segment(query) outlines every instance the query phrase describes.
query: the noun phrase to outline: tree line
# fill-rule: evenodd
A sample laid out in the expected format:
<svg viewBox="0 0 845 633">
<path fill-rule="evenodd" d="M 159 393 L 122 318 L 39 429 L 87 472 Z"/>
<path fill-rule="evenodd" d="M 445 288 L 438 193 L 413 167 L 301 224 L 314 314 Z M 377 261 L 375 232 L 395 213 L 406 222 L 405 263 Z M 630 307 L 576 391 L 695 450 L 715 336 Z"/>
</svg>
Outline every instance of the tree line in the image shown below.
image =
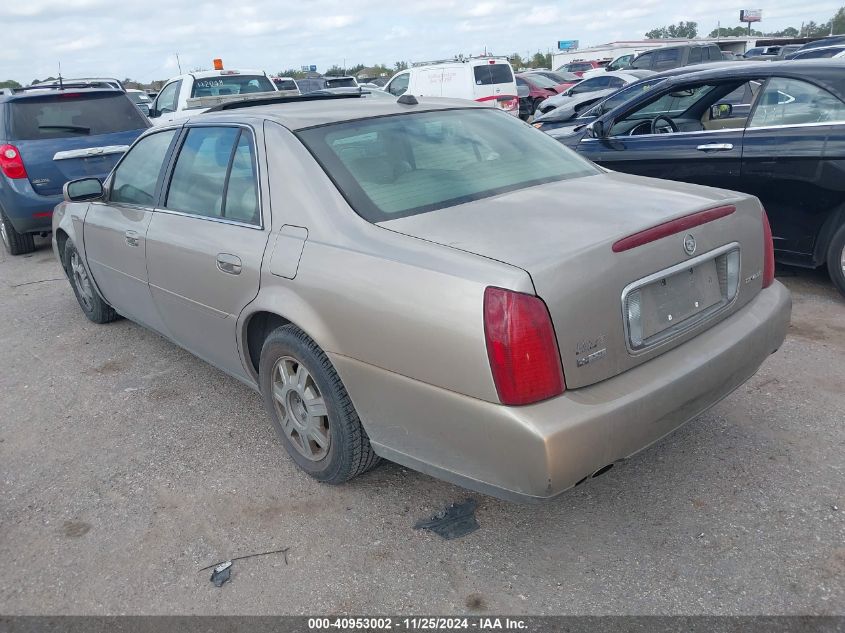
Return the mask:
<svg viewBox="0 0 845 633">
<path fill-rule="evenodd" d="M 842 6 L 828 22 L 818 24 L 812 20 L 802 24 L 800 28 L 788 27 L 780 31 L 766 32 L 752 29 L 749 35 L 757 37 L 821 37 L 833 34 L 845 34 L 845 6 Z M 682 22 L 675 24 L 653 28 L 645 33 L 646 39 L 694 39 L 698 34 L 698 23 L 694 21 Z M 749 34 L 748 27 L 743 25 L 734 27 L 723 27 L 712 30 L 707 37 L 711 38 L 737 36 L 744 36 Z"/>
</svg>

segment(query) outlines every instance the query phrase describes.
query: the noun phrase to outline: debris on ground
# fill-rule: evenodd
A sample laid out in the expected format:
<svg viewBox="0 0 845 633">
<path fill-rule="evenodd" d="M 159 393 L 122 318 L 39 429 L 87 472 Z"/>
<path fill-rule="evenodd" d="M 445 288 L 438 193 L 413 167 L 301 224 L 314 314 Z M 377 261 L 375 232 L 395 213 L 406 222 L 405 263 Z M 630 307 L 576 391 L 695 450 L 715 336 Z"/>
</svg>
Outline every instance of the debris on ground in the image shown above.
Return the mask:
<svg viewBox="0 0 845 633">
<path fill-rule="evenodd" d="M 429 519 L 420 520 L 414 525 L 414 529 L 422 529 L 431 531 L 445 539 L 452 539 L 464 536 L 480 528 L 474 514 L 477 507 L 477 501 L 471 498 L 460 504 L 452 504 Z"/>
<path fill-rule="evenodd" d="M 242 560 L 255 557 L 276 554 L 283 554 L 285 565 L 289 564 L 288 563 L 287 553 L 290 548 L 285 546 L 285 548 L 274 550 L 250 554 L 232 558 L 228 560 L 215 563 L 204 567 L 199 570 L 201 572 L 213 568 L 215 568 L 210 581 L 215 582 L 215 586 L 219 587 L 229 579 L 231 566 L 234 561 Z M 214 577 L 219 573 L 221 574 L 219 583 Z M 225 573 L 225 579 L 221 576 Z"/>
<path fill-rule="evenodd" d="M 231 574 L 232 561 L 227 561 L 215 566 L 210 579 L 216 587 L 221 587 L 226 581 L 230 580 Z"/>
</svg>

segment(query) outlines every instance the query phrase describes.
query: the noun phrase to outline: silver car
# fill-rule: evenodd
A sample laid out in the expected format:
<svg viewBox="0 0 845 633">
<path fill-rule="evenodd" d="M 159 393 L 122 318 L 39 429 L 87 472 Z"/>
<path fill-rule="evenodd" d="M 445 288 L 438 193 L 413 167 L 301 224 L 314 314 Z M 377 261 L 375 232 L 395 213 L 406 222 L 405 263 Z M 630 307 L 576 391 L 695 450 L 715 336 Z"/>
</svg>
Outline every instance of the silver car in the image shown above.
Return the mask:
<svg viewBox="0 0 845 633">
<path fill-rule="evenodd" d="M 53 246 L 86 317 L 104 324 L 122 315 L 154 330 L 258 391 L 287 453 L 305 471 L 323 482 L 341 483 L 368 470 L 385 458 L 479 491 L 515 500 L 543 500 L 554 496 L 648 446 L 728 395 L 749 378 L 784 339 L 792 308 L 788 291 L 775 280 L 771 238 L 759 200 L 734 192 L 607 172 L 512 116 L 481 104 L 435 98 L 365 99 L 333 96 L 296 103 L 236 103 L 145 134 L 130 148 L 105 183 L 90 179 L 70 182 L 53 218 Z"/>
</svg>

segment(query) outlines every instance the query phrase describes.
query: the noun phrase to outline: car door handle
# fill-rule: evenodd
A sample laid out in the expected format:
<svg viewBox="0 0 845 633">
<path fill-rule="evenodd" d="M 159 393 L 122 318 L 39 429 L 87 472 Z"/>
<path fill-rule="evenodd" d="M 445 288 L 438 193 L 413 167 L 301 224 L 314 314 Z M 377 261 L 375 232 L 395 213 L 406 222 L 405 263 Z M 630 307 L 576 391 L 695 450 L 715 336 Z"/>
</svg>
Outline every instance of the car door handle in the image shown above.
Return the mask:
<svg viewBox="0 0 845 633">
<path fill-rule="evenodd" d="M 713 144 L 705 144 L 697 146 L 698 151 L 710 152 L 727 151 L 733 150 L 733 144 L 727 143 L 715 143 Z"/>
<path fill-rule="evenodd" d="M 217 255 L 216 261 L 217 267 L 220 271 L 228 274 L 237 275 L 241 273 L 242 267 L 242 262 L 240 258 L 234 255 L 223 253 Z"/>
<path fill-rule="evenodd" d="M 138 247 L 140 244 L 140 235 L 136 231 L 132 230 L 126 230 L 125 233 L 125 240 L 127 245 L 131 247 Z"/>
</svg>

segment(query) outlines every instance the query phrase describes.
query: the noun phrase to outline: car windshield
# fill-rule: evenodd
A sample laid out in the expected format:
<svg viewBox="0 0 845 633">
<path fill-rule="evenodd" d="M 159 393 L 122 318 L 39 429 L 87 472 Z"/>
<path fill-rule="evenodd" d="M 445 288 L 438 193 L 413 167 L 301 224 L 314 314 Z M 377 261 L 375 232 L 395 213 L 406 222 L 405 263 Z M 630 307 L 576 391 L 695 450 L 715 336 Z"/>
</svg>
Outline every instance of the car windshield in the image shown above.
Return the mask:
<svg viewBox="0 0 845 633">
<path fill-rule="evenodd" d="M 548 136 L 527 126 L 516 118 L 490 108 L 448 110 L 382 117 L 320 126 L 300 131 L 298 135 L 336 184 L 354 210 L 368 221 L 376 222 L 433 211 L 544 183 L 598 174 L 598 168 Z"/>
<path fill-rule="evenodd" d="M 358 87 L 355 79 L 351 77 L 330 78 L 326 77 L 326 86 L 329 88 L 335 88 Z"/>
<path fill-rule="evenodd" d="M 296 82 L 292 79 L 275 79 L 274 82 L 279 90 L 296 90 L 297 86 Z"/>
<path fill-rule="evenodd" d="M 192 88 L 191 97 L 216 96 L 274 91 L 273 83 L 265 75 L 248 75 L 232 74 L 200 78 L 196 79 Z"/>
<path fill-rule="evenodd" d="M 589 110 L 581 115 L 581 117 L 597 117 L 616 108 L 620 105 L 648 91 L 661 82 L 666 78 L 658 78 L 656 79 L 635 83 L 617 91 Z"/>
<path fill-rule="evenodd" d="M 81 93 L 65 92 L 13 100 L 10 104 L 11 124 L 11 140 L 31 140 L 100 135 L 147 128 L 149 123 L 136 106 L 121 92 Z"/>
</svg>

